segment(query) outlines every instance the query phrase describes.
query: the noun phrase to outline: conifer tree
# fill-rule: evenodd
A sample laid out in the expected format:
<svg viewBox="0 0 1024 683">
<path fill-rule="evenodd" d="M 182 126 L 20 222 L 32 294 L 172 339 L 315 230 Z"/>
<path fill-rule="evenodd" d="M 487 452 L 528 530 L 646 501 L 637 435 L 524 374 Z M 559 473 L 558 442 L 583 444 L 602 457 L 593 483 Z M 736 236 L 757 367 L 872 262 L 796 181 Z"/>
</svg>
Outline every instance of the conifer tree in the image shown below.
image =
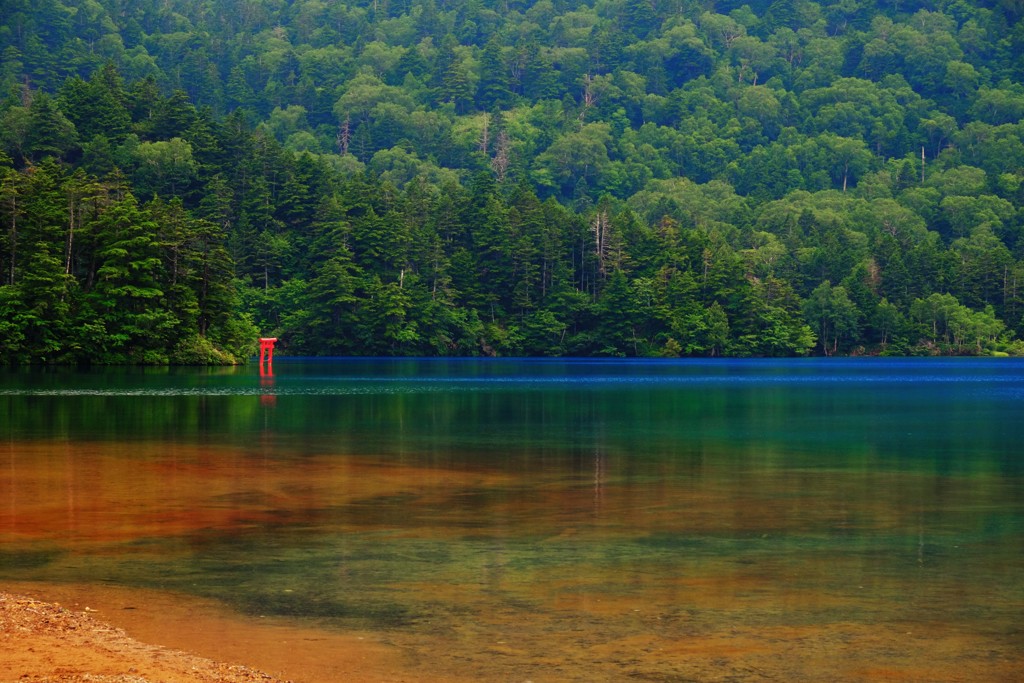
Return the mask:
<svg viewBox="0 0 1024 683">
<path fill-rule="evenodd" d="M 78 133 L 74 125 L 60 110 L 54 99 L 44 92 L 38 92 L 34 94 L 30 109 L 25 141 L 28 154 L 32 159 L 37 161 L 50 156 L 61 159 L 78 146 Z"/>
<path fill-rule="evenodd" d="M 110 205 L 94 224 L 97 264 L 94 287 L 87 295 L 83 319 L 102 326 L 107 344 L 105 359 L 123 362 L 158 362 L 166 360 L 166 350 L 176 331 L 177 321 L 166 307 L 165 294 L 160 284 L 162 267 L 156 223 L 149 212 L 140 206 L 132 194 L 128 193 L 120 200 Z"/>
</svg>

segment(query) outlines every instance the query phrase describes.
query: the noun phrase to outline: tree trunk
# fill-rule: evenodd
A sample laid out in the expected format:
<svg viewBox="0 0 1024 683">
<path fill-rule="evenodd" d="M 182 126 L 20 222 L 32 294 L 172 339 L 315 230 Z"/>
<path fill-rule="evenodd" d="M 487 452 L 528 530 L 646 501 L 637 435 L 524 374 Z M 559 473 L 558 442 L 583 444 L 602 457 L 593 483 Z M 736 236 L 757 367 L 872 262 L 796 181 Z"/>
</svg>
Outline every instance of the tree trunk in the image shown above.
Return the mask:
<svg viewBox="0 0 1024 683">
<path fill-rule="evenodd" d="M 12 195 L 11 200 L 11 214 L 10 241 L 10 257 L 9 280 L 8 284 L 15 285 L 16 265 L 17 237 L 17 205 L 16 196 Z"/>
</svg>

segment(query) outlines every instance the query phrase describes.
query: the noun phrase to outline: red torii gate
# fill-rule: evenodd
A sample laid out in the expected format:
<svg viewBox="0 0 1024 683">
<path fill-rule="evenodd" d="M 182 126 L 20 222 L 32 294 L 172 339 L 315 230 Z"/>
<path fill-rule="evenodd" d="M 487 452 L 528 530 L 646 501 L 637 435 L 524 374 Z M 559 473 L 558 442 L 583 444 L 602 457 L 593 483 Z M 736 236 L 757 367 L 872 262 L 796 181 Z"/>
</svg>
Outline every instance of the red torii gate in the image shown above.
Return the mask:
<svg viewBox="0 0 1024 683">
<path fill-rule="evenodd" d="M 260 338 L 260 355 L 259 366 L 262 373 L 263 370 L 264 362 L 266 362 L 268 372 L 272 369 L 273 353 L 274 345 L 278 338 Z"/>
</svg>

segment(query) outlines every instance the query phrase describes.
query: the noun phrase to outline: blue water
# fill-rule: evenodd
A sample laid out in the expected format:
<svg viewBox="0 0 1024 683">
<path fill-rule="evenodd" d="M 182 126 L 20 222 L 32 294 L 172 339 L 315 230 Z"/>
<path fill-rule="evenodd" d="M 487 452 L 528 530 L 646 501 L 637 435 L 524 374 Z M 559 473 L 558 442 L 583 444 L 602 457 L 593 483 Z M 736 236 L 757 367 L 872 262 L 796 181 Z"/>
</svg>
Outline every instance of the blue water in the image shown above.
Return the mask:
<svg viewBox="0 0 1024 683">
<path fill-rule="evenodd" d="M 538 678 L 546 652 L 555 651 L 570 667 L 550 680 L 618 680 L 628 676 L 714 680 L 714 666 L 642 654 L 643 665 L 593 665 L 592 643 L 655 641 L 664 650 L 697 637 L 724 638 L 738 628 L 777 656 L 759 669 L 793 680 L 825 680 L 811 662 L 803 679 L 786 666 L 804 656 L 779 650 L 778 629 L 808 628 L 840 651 L 853 642 L 874 660 L 918 671 L 917 680 L 930 680 L 928 661 L 956 667 L 982 650 L 990 653 L 975 673 L 1000 679 L 995 663 L 1018 660 L 1024 650 L 1024 460 L 1021 449 L 1024 362 L 1009 359 L 624 361 L 620 360 L 277 359 L 270 377 L 255 368 L 33 369 L 0 371 L 1 494 L 11 501 L 0 515 L 0 578 L 109 583 L 169 589 L 219 599 L 247 614 L 321 620 L 327 628 L 371 628 L 448 653 L 482 678 Z M 878 650 L 866 634 L 931 633 L 920 652 Z M 487 643 L 514 637 L 525 645 L 507 670 L 483 661 Z M 860 680 L 852 656 L 849 670 L 836 680 Z M 742 666 L 726 674 L 744 679 Z"/>
</svg>

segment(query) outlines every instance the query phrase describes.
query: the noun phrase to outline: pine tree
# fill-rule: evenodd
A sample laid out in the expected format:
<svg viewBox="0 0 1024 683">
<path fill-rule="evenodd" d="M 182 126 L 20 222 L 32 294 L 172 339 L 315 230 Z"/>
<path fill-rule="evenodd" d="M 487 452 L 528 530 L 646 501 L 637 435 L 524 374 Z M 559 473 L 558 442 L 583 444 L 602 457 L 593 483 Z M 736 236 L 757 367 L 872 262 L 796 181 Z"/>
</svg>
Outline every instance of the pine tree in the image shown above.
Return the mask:
<svg viewBox="0 0 1024 683">
<path fill-rule="evenodd" d="M 167 99 L 161 99 L 146 127 L 146 132 L 152 139 L 165 140 L 184 136 L 196 121 L 198 115 L 195 108 L 186 92 L 182 90 L 175 90 Z"/>
<path fill-rule="evenodd" d="M 29 114 L 26 142 L 28 156 L 37 161 L 49 156 L 61 159 L 78 146 L 78 134 L 74 125 L 60 110 L 53 98 L 41 91 L 34 94 Z"/>
<path fill-rule="evenodd" d="M 88 82 L 76 77 L 68 80 L 62 85 L 59 95 L 59 100 L 62 110 L 73 124 L 83 140 L 90 140 L 99 134 L 116 143 L 122 141 L 129 131 L 131 122 L 130 115 L 124 104 L 125 96 L 116 70 L 110 63 L 102 69 L 96 72 Z"/>
<path fill-rule="evenodd" d="M 82 320 L 102 326 L 107 346 L 104 353 L 92 359 L 108 362 L 165 362 L 170 344 L 174 343 L 177 322 L 164 303 L 164 293 L 161 282 L 162 265 L 156 224 L 149 212 L 139 206 L 133 195 L 128 192 L 123 199 L 110 205 L 94 224 L 97 264 L 95 286 L 87 296 Z"/>
<path fill-rule="evenodd" d="M 12 286 L 13 299 L 9 317 L 12 328 L 10 332 L 21 340 L 18 356 L 14 360 L 36 362 L 59 360 L 65 355 L 70 338 L 70 314 L 76 291 L 74 279 L 66 272 L 64 257 L 65 203 L 63 192 L 63 172 L 55 162 L 47 161 L 27 173 L 27 181 L 23 186 L 23 211 L 18 229 Z"/>
<path fill-rule="evenodd" d="M 486 45 L 482 53 L 480 61 L 480 77 L 475 104 L 477 108 L 486 111 L 496 108 L 503 108 L 509 105 L 511 94 L 509 83 L 509 71 L 504 61 L 502 43 L 494 36 Z"/>
</svg>

